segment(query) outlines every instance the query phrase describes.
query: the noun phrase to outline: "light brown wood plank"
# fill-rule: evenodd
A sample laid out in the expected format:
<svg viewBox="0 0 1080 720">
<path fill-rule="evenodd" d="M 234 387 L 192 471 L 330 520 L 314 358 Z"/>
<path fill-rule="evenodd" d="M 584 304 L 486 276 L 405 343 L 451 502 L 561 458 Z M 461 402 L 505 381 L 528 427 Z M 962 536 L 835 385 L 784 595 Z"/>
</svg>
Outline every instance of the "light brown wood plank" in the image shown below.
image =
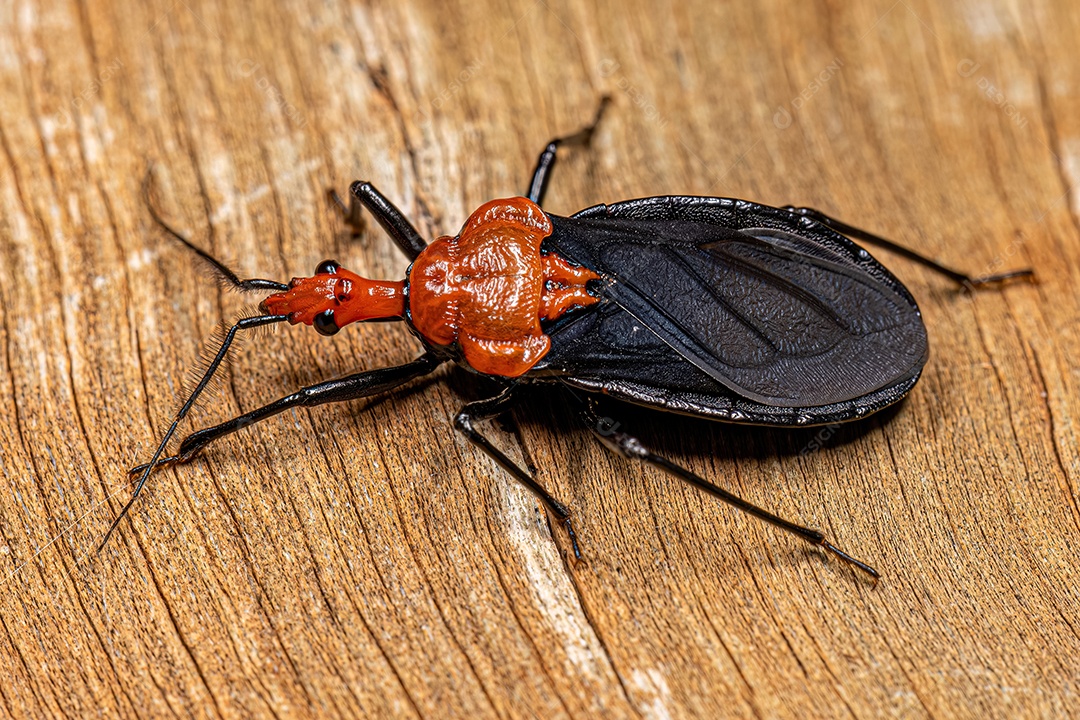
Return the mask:
<svg viewBox="0 0 1080 720">
<path fill-rule="evenodd" d="M 1075 714 L 1080 701 L 1080 597 L 1076 557 L 1080 528 L 1080 301 L 1080 66 L 1074 58 L 1080 15 L 1070 2 L 672 3 L 212 3 L 10 3 L 0 9 L 0 561 L 0 716 L 730 717 L 1045 717 Z M 659 194 L 706 194 L 814 206 L 975 274 L 1031 265 L 1041 281 L 967 295 L 924 268 L 876 251 L 918 298 L 931 336 L 932 359 L 904 405 L 855 425 L 790 431 L 735 427 L 620 408 L 620 420 L 652 446 L 755 503 L 820 529 L 885 574 L 877 589 L 839 563 L 656 472 L 611 455 L 583 429 L 558 393 L 534 392 L 492 437 L 572 508 L 586 563 L 567 562 L 568 540 L 527 493 L 453 431 L 453 413 L 487 386 L 451 368 L 385 398 L 287 413 L 220 442 L 193 464 L 157 474 L 100 559 L 92 552 L 130 492 L 124 471 L 152 454 L 203 338 L 254 300 L 219 290 L 191 258 L 152 225 L 138 188 L 152 162 L 160 209 L 201 246 L 228 259 L 241 274 L 287 280 L 329 256 L 370 277 L 400 277 L 408 264 L 374 223 L 354 241 L 323 197 L 325 189 L 368 178 L 398 203 L 427 237 L 454 232 L 480 202 L 522 192 L 543 143 L 588 121 L 603 94 L 614 99 L 589 150 L 563 155 L 545 207 L 563 215 L 599 202 Z M 329 341 L 306 329 L 280 329 L 244 343 L 220 392 L 184 430 L 238 414 L 322 378 L 410 361 L 419 348 L 400 325 L 352 327 Z"/>
</svg>

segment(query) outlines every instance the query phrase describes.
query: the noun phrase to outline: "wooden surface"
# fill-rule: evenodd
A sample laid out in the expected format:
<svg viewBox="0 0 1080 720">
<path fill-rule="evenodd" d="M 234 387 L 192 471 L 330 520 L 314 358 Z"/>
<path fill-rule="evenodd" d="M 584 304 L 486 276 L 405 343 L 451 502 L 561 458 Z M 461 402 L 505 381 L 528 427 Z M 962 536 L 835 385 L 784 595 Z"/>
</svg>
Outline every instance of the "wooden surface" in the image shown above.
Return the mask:
<svg viewBox="0 0 1080 720">
<path fill-rule="evenodd" d="M 148 3 L 4 3 L 0 15 L 0 564 L 0 714 L 8 716 L 799 717 L 1059 717 L 1080 707 L 1080 462 L 1078 288 L 1080 281 L 1080 14 L 1074 3 L 881 1 L 748 4 L 502 3 L 234 3 L 168 0 Z M 1042 281 L 968 296 L 921 267 L 878 252 L 920 301 L 934 348 L 922 380 L 902 407 L 852 427 L 769 432 L 621 410 L 620 420 L 656 448 L 779 514 L 820 528 L 885 573 L 876 589 L 847 567 L 654 471 L 612 456 L 579 426 L 557 393 L 534 393 L 493 436 L 573 509 L 587 564 L 566 562 L 567 540 L 524 491 L 452 430 L 453 412 L 488 389 L 459 370 L 445 370 L 393 397 L 290 413 L 221 442 L 193 465 L 158 474 L 101 558 L 91 553 L 129 492 L 123 472 L 152 452 L 202 340 L 247 300 L 220 290 L 152 224 L 137 191 L 149 163 L 155 163 L 160 207 L 178 226 L 246 274 L 288 280 L 330 256 L 369 276 L 400 277 L 407 264 L 374 224 L 353 241 L 325 201 L 324 190 L 368 178 L 396 200 L 427 236 L 454 231 L 481 201 L 522 192 L 535 156 L 549 137 L 580 127 L 605 93 L 614 99 L 590 152 L 570 152 L 557 170 L 546 208 L 565 214 L 598 202 L 667 193 L 711 194 L 816 206 L 976 273 L 1030 264 Z M 196 422 L 222 419 L 322 378 L 411 360 L 418 348 L 400 325 L 353 327 L 330 341 L 307 329 L 283 329 L 245 344 L 219 396 Z"/>
</svg>

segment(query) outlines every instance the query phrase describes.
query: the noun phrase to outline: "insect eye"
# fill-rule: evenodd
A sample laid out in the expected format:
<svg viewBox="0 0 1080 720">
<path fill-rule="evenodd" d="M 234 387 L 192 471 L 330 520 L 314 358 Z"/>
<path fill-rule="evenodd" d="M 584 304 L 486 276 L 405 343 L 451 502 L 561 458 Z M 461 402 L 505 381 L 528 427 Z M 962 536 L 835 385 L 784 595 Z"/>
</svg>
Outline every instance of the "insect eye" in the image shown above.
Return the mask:
<svg viewBox="0 0 1080 720">
<path fill-rule="evenodd" d="M 335 334 L 340 330 L 336 323 L 333 310 L 328 310 L 315 316 L 313 323 L 315 330 L 320 334 L 326 336 L 330 336 Z"/>
<path fill-rule="evenodd" d="M 336 274 L 340 266 L 336 261 L 327 259 L 318 264 L 316 270 L 316 274 Z"/>
</svg>

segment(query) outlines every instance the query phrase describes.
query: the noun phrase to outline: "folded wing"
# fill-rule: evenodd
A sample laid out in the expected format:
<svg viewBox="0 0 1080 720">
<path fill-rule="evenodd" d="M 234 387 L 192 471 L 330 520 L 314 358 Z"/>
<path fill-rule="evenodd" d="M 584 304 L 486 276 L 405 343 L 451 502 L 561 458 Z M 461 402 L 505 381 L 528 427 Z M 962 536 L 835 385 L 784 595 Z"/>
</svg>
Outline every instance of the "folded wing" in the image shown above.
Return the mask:
<svg viewBox="0 0 1080 720">
<path fill-rule="evenodd" d="M 575 242 L 579 260 L 605 276 L 604 297 L 620 306 L 688 361 L 739 395 L 763 404 L 782 407 L 810 407 L 852 400 L 916 376 L 928 356 L 927 335 L 916 305 L 893 277 L 853 244 L 838 245 L 774 227 L 736 229 L 703 222 L 637 219 L 632 222 L 597 219 L 586 248 Z"/>
</svg>

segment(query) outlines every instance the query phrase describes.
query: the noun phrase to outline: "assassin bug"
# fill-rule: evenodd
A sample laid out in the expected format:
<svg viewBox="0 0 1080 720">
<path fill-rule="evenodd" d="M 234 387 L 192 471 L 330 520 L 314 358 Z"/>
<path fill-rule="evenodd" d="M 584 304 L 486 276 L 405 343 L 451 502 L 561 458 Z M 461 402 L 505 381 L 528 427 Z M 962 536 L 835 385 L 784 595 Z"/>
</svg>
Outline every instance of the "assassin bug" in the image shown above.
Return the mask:
<svg viewBox="0 0 1080 720">
<path fill-rule="evenodd" d="M 567 529 L 575 555 L 581 557 L 567 508 L 475 428 L 476 421 L 496 417 L 511 407 L 517 389 L 526 384 L 554 384 L 570 388 L 585 422 L 604 443 L 627 457 L 658 466 L 734 506 L 822 548 L 877 579 L 878 571 L 834 546 L 821 532 L 792 523 L 749 503 L 645 447 L 636 438 L 601 421 L 594 402 L 601 395 L 668 412 L 754 425 L 801 426 L 856 420 L 901 400 L 915 386 L 928 355 L 927 335 L 917 304 L 904 285 L 849 237 L 893 250 L 970 288 L 1033 274 L 1028 269 L 973 279 L 892 242 L 808 208 L 776 208 L 734 199 L 680 196 L 653 197 L 590 207 L 567 218 L 547 213 L 540 207 L 559 146 L 588 142 L 605 107 L 602 103 L 593 123 L 576 134 L 551 141 L 540 155 L 526 196 L 488 202 L 472 213 L 457 237 L 442 236 L 429 245 L 393 203 L 367 181 L 352 184 L 350 206 L 330 193 L 352 225 L 363 207 L 370 212 L 412 262 L 403 281 L 367 280 L 326 259 L 312 276 L 284 282 L 241 278 L 169 227 L 146 200 L 157 224 L 211 265 L 224 283 L 239 290 L 268 292 L 257 315 L 240 319 L 229 330 L 148 463 L 131 469 L 136 489 L 109 529 L 100 550 L 139 495 L 153 468 L 189 461 L 212 441 L 291 408 L 357 399 L 389 391 L 452 361 L 497 381 L 502 389 L 494 396 L 466 404 L 455 417 L 455 427 L 529 489 Z M 238 333 L 276 323 L 305 324 L 328 336 L 352 322 L 402 320 L 424 346 L 424 353 L 411 362 L 312 385 L 235 418 L 187 435 L 173 456 L 161 457 L 176 429 L 219 368 Z"/>
</svg>

